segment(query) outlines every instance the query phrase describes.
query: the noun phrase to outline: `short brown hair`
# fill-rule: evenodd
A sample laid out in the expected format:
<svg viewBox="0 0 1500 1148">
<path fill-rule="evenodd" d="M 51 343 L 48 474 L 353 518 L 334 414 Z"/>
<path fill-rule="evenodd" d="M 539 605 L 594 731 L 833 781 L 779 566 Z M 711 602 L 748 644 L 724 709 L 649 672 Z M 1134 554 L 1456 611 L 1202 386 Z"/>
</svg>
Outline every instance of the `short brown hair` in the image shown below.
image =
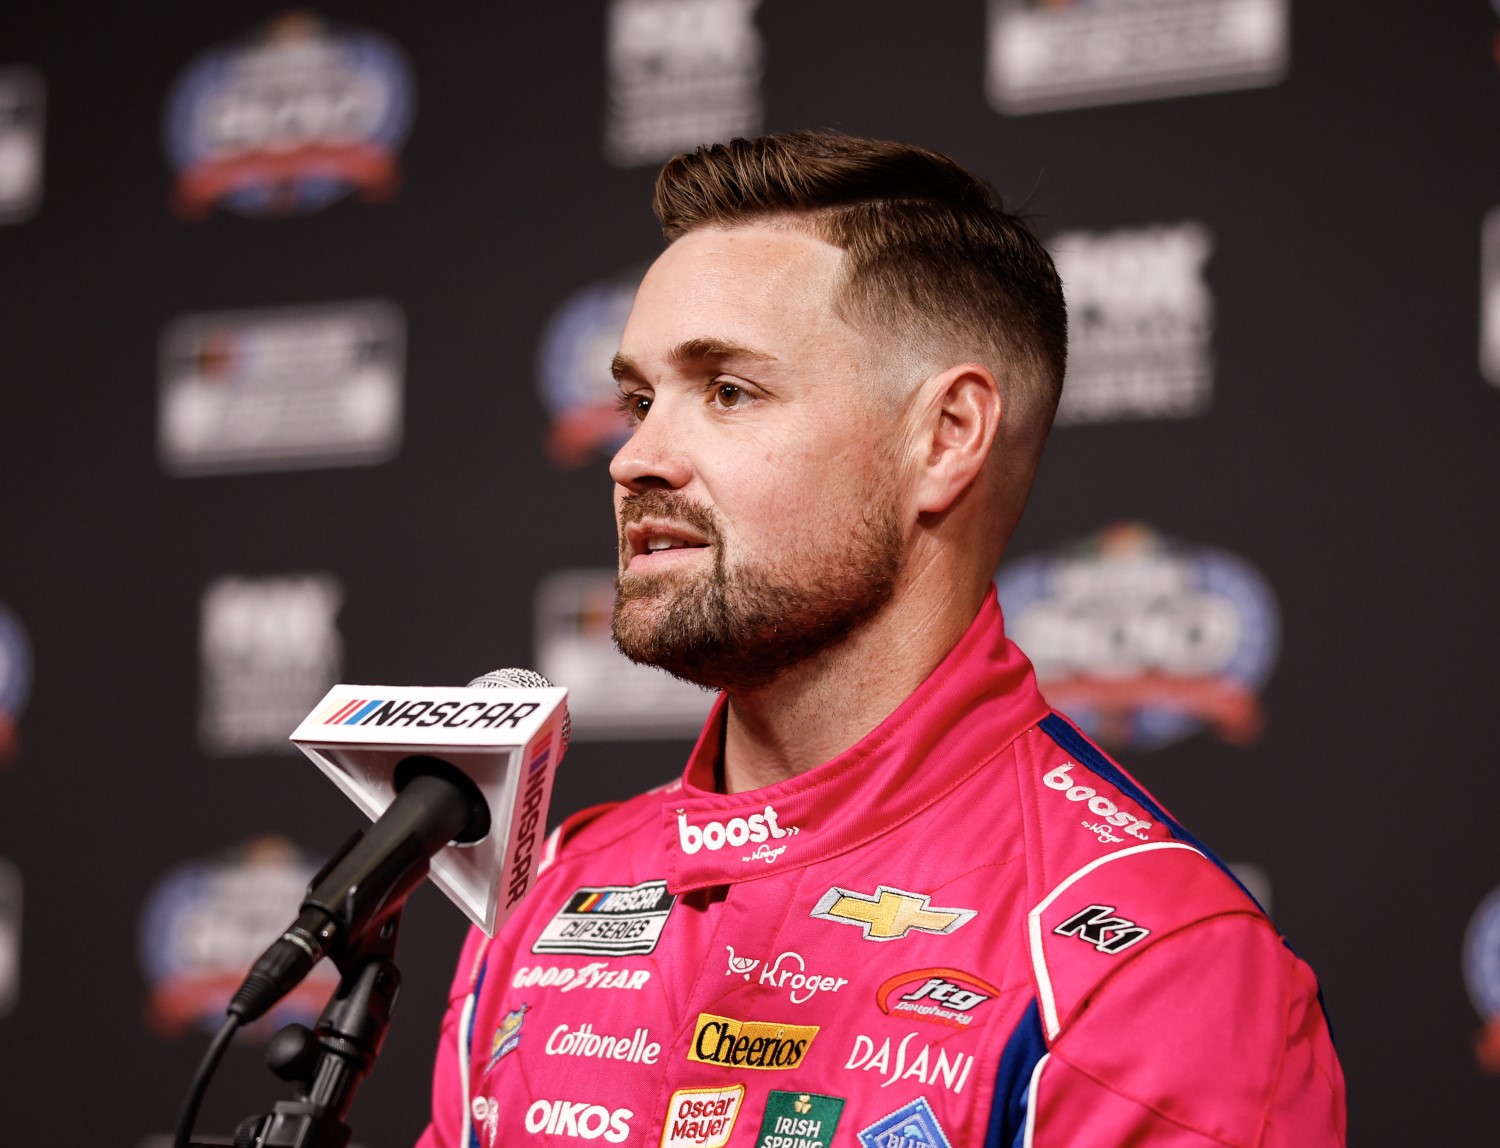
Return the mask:
<svg viewBox="0 0 1500 1148">
<path fill-rule="evenodd" d="M 1008 403 L 1021 407 L 1007 440 L 1035 448 L 1027 469 L 1033 467 L 1058 405 L 1066 361 L 1067 319 L 1061 283 L 1049 254 L 1021 216 L 1005 211 L 998 195 L 984 182 L 944 155 L 903 143 L 864 139 L 831 132 L 798 132 L 704 146 L 668 161 L 657 178 L 653 206 L 668 242 L 698 228 L 736 226 L 785 217 L 846 252 L 847 264 L 836 303 L 844 318 L 872 335 L 885 335 L 917 354 L 976 358 L 1001 376 Z"/>
</svg>

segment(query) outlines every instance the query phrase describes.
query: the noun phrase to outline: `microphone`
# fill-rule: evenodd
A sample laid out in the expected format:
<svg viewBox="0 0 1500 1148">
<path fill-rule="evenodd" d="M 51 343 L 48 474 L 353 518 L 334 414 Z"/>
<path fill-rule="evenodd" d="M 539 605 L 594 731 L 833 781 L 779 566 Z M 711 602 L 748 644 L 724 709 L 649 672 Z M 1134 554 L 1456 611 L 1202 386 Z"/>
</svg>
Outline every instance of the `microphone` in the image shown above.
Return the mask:
<svg viewBox="0 0 1500 1148">
<path fill-rule="evenodd" d="M 514 906 L 535 876 L 538 833 L 543 828 L 553 772 L 571 733 L 562 690 L 531 670 L 505 668 L 474 679 L 465 689 L 336 686 L 291 737 L 374 821 L 312 878 L 295 921 L 256 961 L 227 1009 L 245 1024 L 257 1020 L 297 985 L 320 960 L 383 926 L 428 874 L 487 932 L 494 933 L 501 881 L 509 891 L 508 909 Z M 481 855 L 434 862 L 436 855 L 473 847 Z"/>
</svg>

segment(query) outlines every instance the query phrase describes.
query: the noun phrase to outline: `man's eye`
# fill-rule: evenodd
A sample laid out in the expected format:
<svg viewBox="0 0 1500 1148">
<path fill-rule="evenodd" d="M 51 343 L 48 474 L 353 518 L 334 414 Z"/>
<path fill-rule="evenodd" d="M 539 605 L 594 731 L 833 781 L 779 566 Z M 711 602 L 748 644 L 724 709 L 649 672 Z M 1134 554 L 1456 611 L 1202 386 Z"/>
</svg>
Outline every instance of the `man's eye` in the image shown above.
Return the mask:
<svg viewBox="0 0 1500 1148">
<path fill-rule="evenodd" d="M 617 405 L 622 414 L 633 421 L 638 422 L 644 419 L 649 411 L 652 401 L 649 396 L 638 393 L 629 393 L 621 391 L 617 397 Z"/>
<path fill-rule="evenodd" d="M 737 385 L 724 383 L 716 386 L 713 395 L 713 404 L 720 409 L 729 409 L 739 405 L 744 395 L 743 389 Z"/>
</svg>

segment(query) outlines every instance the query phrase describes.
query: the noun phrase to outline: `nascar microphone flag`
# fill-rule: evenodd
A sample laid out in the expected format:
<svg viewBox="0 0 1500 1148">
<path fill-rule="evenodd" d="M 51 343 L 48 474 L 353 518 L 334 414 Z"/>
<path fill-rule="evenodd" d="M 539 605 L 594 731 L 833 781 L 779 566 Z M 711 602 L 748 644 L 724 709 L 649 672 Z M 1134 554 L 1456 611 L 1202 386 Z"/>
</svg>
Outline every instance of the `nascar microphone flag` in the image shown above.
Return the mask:
<svg viewBox="0 0 1500 1148">
<path fill-rule="evenodd" d="M 476 924 L 491 936 L 529 889 L 536 876 L 556 766 L 563 752 L 566 689 L 559 687 L 412 687 L 335 685 L 291 735 L 291 739 L 373 822 L 396 798 L 393 777 L 399 762 L 414 755 L 433 756 L 453 764 L 477 784 L 489 806 L 492 828 L 482 840 L 465 846 L 446 845 L 431 859 L 431 879 Z"/>
</svg>

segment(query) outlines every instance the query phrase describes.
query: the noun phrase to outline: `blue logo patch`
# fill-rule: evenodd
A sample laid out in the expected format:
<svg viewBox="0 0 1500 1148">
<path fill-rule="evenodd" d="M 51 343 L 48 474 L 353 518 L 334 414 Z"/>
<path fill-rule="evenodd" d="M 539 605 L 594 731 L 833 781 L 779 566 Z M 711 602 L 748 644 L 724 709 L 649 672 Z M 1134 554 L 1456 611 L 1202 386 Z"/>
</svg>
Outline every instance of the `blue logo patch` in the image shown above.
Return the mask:
<svg viewBox="0 0 1500 1148">
<path fill-rule="evenodd" d="M 862 1148 L 951 1148 L 951 1144 L 926 1099 L 920 1097 L 857 1133 Z"/>
<path fill-rule="evenodd" d="M 523 1019 L 531 1006 L 524 1004 L 517 1009 L 507 1012 L 493 1034 L 491 1045 L 490 1058 L 485 1070 L 486 1074 L 492 1070 L 500 1060 L 517 1048 L 521 1040 Z"/>
</svg>

